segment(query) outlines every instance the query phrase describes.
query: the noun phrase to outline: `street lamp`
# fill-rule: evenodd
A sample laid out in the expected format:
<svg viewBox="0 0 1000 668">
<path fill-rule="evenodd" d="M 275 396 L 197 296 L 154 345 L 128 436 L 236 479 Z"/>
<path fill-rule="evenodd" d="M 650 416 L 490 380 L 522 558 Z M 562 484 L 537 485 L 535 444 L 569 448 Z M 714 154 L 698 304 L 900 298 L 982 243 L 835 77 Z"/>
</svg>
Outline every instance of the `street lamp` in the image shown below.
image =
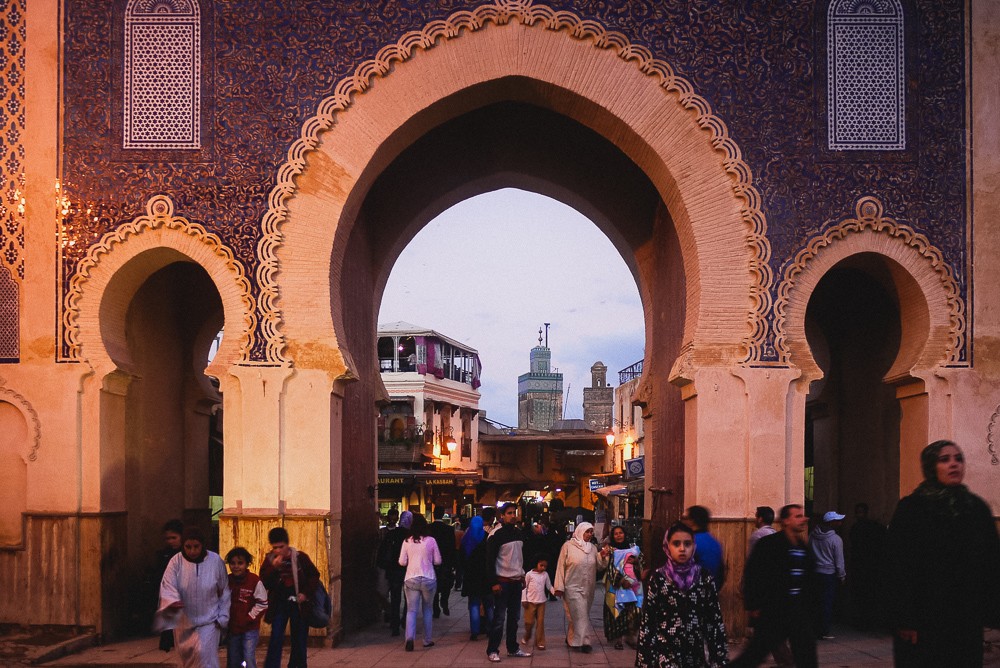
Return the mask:
<svg viewBox="0 0 1000 668">
<path fill-rule="evenodd" d="M 614 430 L 615 425 L 619 428 L 619 432 L 626 432 L 630 431 L 630 427 L 622 422 L 615 418 L 610 417 L 611 427 L 605 437 L 608 446 L 614 446 L 616 437 Z"/>
<path fill-rule="evenodd" d="M 443 454 L 445 448 L 447 451 L 450 458 L 457 448 L 457 442 L 453 434 L 453 427 L 448 426 L 447 430 L 436 428 L 434 441 L 438 448 L 439 453 Z"/>
</svg>

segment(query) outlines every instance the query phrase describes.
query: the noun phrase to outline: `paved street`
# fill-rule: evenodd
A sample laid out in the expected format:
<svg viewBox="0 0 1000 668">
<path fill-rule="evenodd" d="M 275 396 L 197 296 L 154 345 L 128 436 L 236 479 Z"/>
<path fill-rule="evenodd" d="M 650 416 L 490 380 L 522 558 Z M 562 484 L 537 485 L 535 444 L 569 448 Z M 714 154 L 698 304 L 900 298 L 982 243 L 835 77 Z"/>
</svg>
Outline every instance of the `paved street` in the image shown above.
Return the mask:
<svg viewBox="0 0 1000 668">
<path fill-rule="evenodd" d="M 485 638 L 475 642 L 469 641 L 468 614 L 464 599 L 452 593 L 451 616 L 435 620 L 434 631 L 435 647 L 425 649 L 421 647 L 419 628 L 416 650 L 405 653 L 402 638 L 390 638 L 387 625 L 377 624 L 349 636 L 336 649 L 312 648 L 308 651 L 310 667 L 337 666 L 379 667 L 436 666 L 470 667 L 490 665 L 485 656 Z M 602 591 L 599 587 L 591 615 L 594 626 L 598 631 L 593 654 L 570 653 L 564 644 L 565 616 L 560 602 L 548 604 L 546 612 L 547 649 L 535 651 L 530 659 L 509 658 L 502 651 L 503 663 L 524 668 L 561 668 L 571 666 L 630 666 L 634 664 L 634 650 L 619 651 L 604 643 L 601 631 L 601 609 Z M 820 642 L 820 666 L 857 667 L 892 666 L 890 641 L 886 636 L 862 634 L 851 629 L 835 626 L 836 639 Z M 92 648 L 47 664 L 53 666 L 157 666 L 178 664 L 175 652 L 166 654 L 158 650 L 156 639 L 151 637 Z M 987 658 L 987 665 L 1000 666 L 1000 660 L 993 651 Z M 263 664 L 264 650 L 261 646 L 257 663 Z M 739 645 L 735 643 L 730 649 L 735 656 L 739 651 Z M 283 665 L 287 664 L 287 650 Z"/>
</svg>

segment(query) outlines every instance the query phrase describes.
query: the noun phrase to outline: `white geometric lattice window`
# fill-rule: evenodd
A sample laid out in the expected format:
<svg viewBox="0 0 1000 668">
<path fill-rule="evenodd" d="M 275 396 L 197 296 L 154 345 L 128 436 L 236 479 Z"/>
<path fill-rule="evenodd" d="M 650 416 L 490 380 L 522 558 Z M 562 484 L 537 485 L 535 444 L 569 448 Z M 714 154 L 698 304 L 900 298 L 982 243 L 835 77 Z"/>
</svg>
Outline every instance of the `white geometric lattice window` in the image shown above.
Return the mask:
<svg viewBox="0 0 1000 668">
<path fill-rule="evenodd" d="M 123 146 L 127 149 L 200 149 L 201 66 L 200 10 L 197 0 L 129 0 L 125 13 L 124 116 Z"/>
<path fill-rule="evenodd" d="M 828 141 L 830 150 L 905 150 L 904 29 L 903 12 L 899 0 L 832 0 L 828 12 Z"/>
</svg>

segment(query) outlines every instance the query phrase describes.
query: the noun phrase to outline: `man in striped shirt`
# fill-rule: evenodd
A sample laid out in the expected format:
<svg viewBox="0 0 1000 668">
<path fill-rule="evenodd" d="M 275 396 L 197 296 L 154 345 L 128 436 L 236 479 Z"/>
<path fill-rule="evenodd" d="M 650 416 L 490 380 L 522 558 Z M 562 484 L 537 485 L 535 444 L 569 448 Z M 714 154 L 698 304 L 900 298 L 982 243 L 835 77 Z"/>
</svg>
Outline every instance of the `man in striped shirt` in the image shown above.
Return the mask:
<svg viewBox="0 0 1000 668">
<path fill-rule="evenodd" d="M 760 665 L 770 651 L 786 638 L 789 642 L 796 667 L 811 668 L 817 666 L 815 622 L 819 604 L 813 586 L 814 563 L 808 544 L 808 520 L 801 505 L 791 504 L 782 508 L 779 515 L 782 531 L 759 539 L 748 558 L 744 575 L 744 602 L 755 632 L 742 654 L 730 665 L 738 667 Z"/>
</svg>

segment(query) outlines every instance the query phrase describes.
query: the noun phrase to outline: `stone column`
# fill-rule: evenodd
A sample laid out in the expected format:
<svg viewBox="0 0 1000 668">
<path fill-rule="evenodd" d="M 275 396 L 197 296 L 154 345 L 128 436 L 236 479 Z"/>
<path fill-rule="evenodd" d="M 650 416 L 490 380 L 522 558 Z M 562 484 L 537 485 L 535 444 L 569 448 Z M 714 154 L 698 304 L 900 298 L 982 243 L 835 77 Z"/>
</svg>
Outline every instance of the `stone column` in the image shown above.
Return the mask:
<svg viewBox="0 0 1000 668">
<path fill-rule="evenodd" d="M 330 583 L 331 542 L 330 509 L 332 483 L 330 462 L 333 445 L 332 425 L 339 424 L 339 416 L 334 414 L 331 398 L 333 383 L 325 370 L 263 367 L 236 365 L 220 380 L 224 405 L 224 511 L 220 518 L 220 550 L 223 554 L 237 544 L 246 547 L 259 560 L 270 550 L 267 535 L 272 527 L 284 526 L 289 534 L 291 544 L 309 555 L 321 573 L 325 585 Z M 325 630 L 313 630 L 312 635 L 326 636 Z M 340 628 L 338 619 L 330 625 L 336 630 Z"/>
</svg>

